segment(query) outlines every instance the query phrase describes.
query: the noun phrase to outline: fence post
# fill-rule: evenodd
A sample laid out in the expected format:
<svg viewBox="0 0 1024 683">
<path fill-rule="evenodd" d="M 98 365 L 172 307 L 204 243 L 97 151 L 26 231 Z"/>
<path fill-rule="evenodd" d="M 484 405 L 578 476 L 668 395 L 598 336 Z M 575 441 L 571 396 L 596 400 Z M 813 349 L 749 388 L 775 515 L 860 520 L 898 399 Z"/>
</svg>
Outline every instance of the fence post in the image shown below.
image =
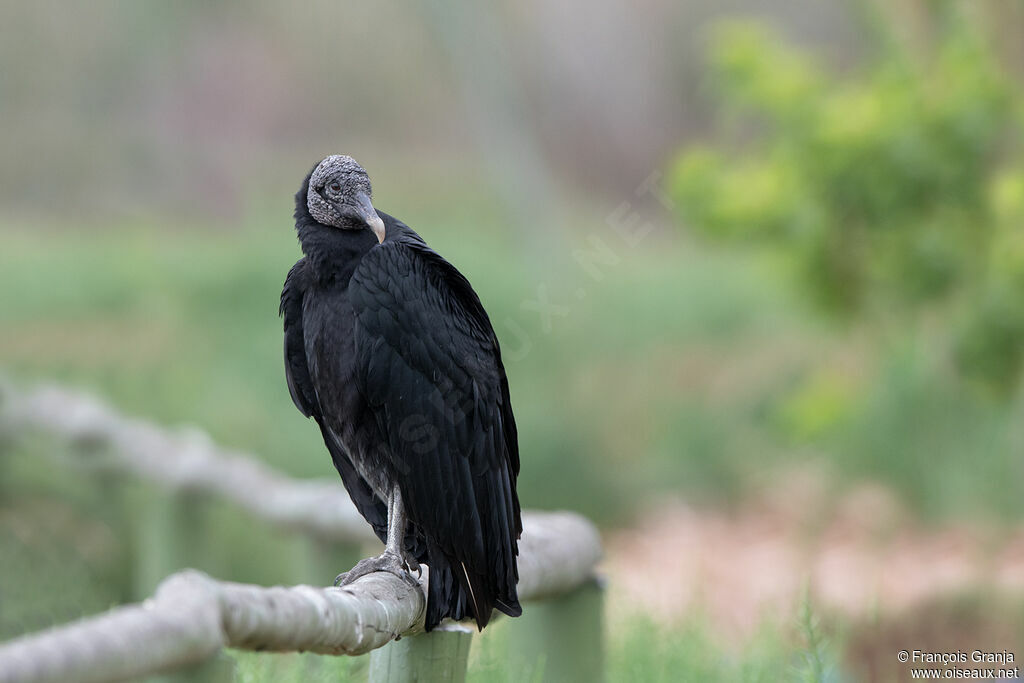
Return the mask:
<svg viewBox="0 0 1024 683">
<path fill-rule="evenodd" d="M 139 600 L 154 594 L 157 586 L 169 575 L 196 563 L 197 558 L 194 549 L 198 540 L 197 535 L 204 527 L 204 501 L 196 494 L 170 492 L 151 486 L 142 486 L 137 490 L 139 516 L 136 521 L 135 546 L 135 568 L 134 589 Z M 147 679 L 149 683 L 229 683 L 234 680 L 234 662 L 222 652 L 209 660 L 169 674 Z"/>
<path fill-rule="evenodd" d="M 569 593 L 524 605 L 523 616 L 509 623 L 507 628 L 510 680 L 542 681 L 548 683 L 600 682 L 605 680 L 603 607 L 604 589 L 598 579 L 592 579 Z"/>
<path fill-rule="evenodd" d="M 292 540 L 284 545 L 293 558 L 291 572 L 294 583 L 321 587 L 330 586 L 337 575 L 350 569 L 363 556 L 359 542 L 342 541 L 323 537 L 319 535 L 302 533 L 292 535 Z M 341 657 L 319 657 L 317 665 L 322 680 L 358 680 L 365 681 L 369 657 L 364 655 Z M 309 657 L 318 657 L 317 655 L 305 655 Z"/>
<path fill-rule="evenodd" d="M 460 624 L 447 624 L 438 627 L 434 631 L 406 637 L 373 651 L 370 655 L 369 683 L 462 683 L 465 678 L 473 631 L 470 627 Z"/>
</svg>

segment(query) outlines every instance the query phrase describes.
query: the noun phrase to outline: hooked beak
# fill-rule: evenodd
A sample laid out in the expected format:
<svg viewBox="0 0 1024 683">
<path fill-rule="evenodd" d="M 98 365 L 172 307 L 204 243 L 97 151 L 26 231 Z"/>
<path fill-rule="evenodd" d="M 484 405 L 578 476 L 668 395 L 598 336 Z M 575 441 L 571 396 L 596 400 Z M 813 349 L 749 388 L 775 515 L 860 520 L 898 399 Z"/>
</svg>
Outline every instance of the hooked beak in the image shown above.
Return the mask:
<svg viewBox="0 0 1024 683">
<path fill-rule="evenodd" d="M 375 234 L 379 243 L 382 243 L 385 237 L 385 227 L 383 222 L 372 205 L 370 198 L 365 192 L 360 192 L 355 195 L 354 200 L 357 214 L 360 220 L 366 224 Z"/>
</svg>

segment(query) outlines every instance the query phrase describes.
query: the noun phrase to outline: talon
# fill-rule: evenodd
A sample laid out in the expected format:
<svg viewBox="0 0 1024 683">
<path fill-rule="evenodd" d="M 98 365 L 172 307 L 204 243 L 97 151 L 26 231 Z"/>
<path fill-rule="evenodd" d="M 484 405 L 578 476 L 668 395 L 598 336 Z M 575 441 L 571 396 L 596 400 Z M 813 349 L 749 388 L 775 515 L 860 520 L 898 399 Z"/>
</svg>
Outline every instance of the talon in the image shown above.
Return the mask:
<svg viewBox="0 0 1024 683">
<path fill-rule="evenodd" d="M 335 587 L 345 586 L 368 574 L 381 571 L 390 573 L 402 579 L 415 588 L 419 587 L 419 579 L 413 577 L 403 558 L 393 553 L 386 552 L 379 556 L 361 560 L 349 571 L 338 575 L 335 580 Z M 416 567 L 418 575 L 422 576 L 422 571 L 417 563 Z"/>
<path fill-rule="evenodd" d="M 422 568 L 418 560 L 413 554 L 406 550 L 404 550 L 402 554 L 402 558 L 406 569 L 411 573 L 415 571 L 417 580 L 422 579 Z"/>
<path fill-rule="evenodd" d="M 406 565 L 410 572 L 410 575 L 413 571 L 415 572 L 417 581 L 421 580 L 423 575 L 422 566 L 417 562 L 413 560 L 410 564 L 407 560 L 407 565 Z"/>
</svg>

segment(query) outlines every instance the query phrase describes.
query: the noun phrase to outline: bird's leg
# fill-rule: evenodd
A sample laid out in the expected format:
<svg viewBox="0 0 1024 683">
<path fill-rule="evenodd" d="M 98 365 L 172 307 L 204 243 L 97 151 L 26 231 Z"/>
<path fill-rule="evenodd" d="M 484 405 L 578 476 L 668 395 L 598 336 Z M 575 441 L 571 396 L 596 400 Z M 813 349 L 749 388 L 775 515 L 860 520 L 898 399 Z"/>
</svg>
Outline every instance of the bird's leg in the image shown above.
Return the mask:
<svg viewBox="0 0 1024 683">
<path fill-rule="evenodd" d="M 389 572 L 401 578 L 415 587 L 419 586 L 418 581 L 409 574 L 409 556 L 404 547 L 406 516 L 398 485 L 394 485 L 388 500 L 388 529 L 386 545 L 383 553 L 376 557 L 360 560 L 351 570 L 336 577 L 335 586 L 344 586 L 367 574 L 379 571 Z M 419 573 L 419 565 L 413 557 L 413 561 Z"/>
<path fill-rule="evenodd" d="M 407 524 L 407 519 L 404 508 L 404 504 L 398 486 L 394 484 L 389 502 L 388 518 L 389 522 L 385 554 L 393 554 L 402 559 L 403 566 L 410 572 L 416 570 L 417 579 L 421 578 L 422 572 L 418 561 L 405 547 L 405 535 Z"/>
<path fill-rule="evenodd" d="M 385 553 L 389 553 L 403 558 L 406 517 L 400 491 L 397 485 L 393 485 L 388 504 L 388 529 Z"/>
</svg>

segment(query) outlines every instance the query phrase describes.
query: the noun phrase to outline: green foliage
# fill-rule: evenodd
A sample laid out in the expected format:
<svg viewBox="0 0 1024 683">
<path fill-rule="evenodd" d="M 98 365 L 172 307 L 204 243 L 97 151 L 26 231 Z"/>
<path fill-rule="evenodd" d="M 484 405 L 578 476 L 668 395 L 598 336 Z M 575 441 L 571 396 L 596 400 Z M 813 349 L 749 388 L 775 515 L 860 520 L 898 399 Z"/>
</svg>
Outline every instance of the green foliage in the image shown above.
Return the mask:
<svg viewBox="0 0 1024 683">
<path fill-rule="evenodd" d="M 613 641 L 607 678 L 612 682 L 639 681 L 649 682 L 694 681 L 732 683 L 762 683 L 794 679 L 791 673 L 804 662 L 824 655 L 820 652 L 812 652 L 802 644 L 797 645 L 774 625 L 765 627 L 740 646 L 723 647 L 721 635 L 714 632 L 697 612 L 681 623 L 668 626 L 643 618 L 631 618 L 620 628 L 621 637 Z M 833 682 L 836 678 L 823 677 L 817 683 Z M 828 667 L 829 672 L 836 671 L 835 667 Z"/>
<path fill-rule="evenodd" d="M 913 53 L 888 39 L 867 68 L 841 76 L 829 74 L 812 55 L 787 45 L 763 27 L 748 23 L 726 23 L 715 32 L 710 53 L 711 76 L 727 119 L 744 145 L 742 151 L 705 147 L 686 150 L 674 165 L 670 185 L 684 218 L 691 226 L 714 238 L 763 245 L 788 256 L 811 298 L 826 312 L 847 318 L 888 319 L 909 327 L 934 310 L 949 330 L 948 348 L 965 374 L 1004 396 L 1016 389 L 1024 359 L 1024 212 L 1024 149 L 1017 143 L 1024 111 L 1021 88 L 1003 73 L 987 41 L 966 19 L 948 8 L 937 15 L 935 35 L 924 53 Z"/>
<path fill-rule="evenodd" d="M 335 683 L 341 681 L 365 681 L 368 667 L 368 657 L 325 656 L 314 654 L 259 653 L 237 650 L 228 650 L 227 654 L 235 663 L 234 683 Z"/>
<path fill-rule="evenodd" d="M 814 611 L 809 589 L 805 587 L 798 614 L 798 628 L 803 644 L 803 650 L 798 653 L 798 662 L 796 666 L 796 680 L 806 683 L 827 683 L 839 680 L 830 642 L 823 632 L 820 621 Z"/>
<path fill-rule="evenodd" d="M 810 439 L 825 433 L 843 424 L 854 410 L 859 394 L 860 388 L 854 384 L 849 376 L 828 369 L 824 369 L 813 373 L 781 402 L 778 411 L 778 417 L 785 432 L 798 440 Z"/>
<path fill-rule="evenodd" d="M 961 389 L 935 373 L 929 362 L 908 348 L 892 354 L 867 385 L 854 412 L 824 442 L 833 453 L 832 460 L 845 478 L 881 480 L 896 489 L 915 511 L 930 519 L 997 518 L 1020 518 L 1024 510 L 1019 483 L 1024 475 L 1024 461 L 1020 458 L 1024 436 L 1021 428 L 1024 403 L 1019 399 L 1005 406 L 993 406 L 991 402 L 966 400 Z"/>
</svg>

